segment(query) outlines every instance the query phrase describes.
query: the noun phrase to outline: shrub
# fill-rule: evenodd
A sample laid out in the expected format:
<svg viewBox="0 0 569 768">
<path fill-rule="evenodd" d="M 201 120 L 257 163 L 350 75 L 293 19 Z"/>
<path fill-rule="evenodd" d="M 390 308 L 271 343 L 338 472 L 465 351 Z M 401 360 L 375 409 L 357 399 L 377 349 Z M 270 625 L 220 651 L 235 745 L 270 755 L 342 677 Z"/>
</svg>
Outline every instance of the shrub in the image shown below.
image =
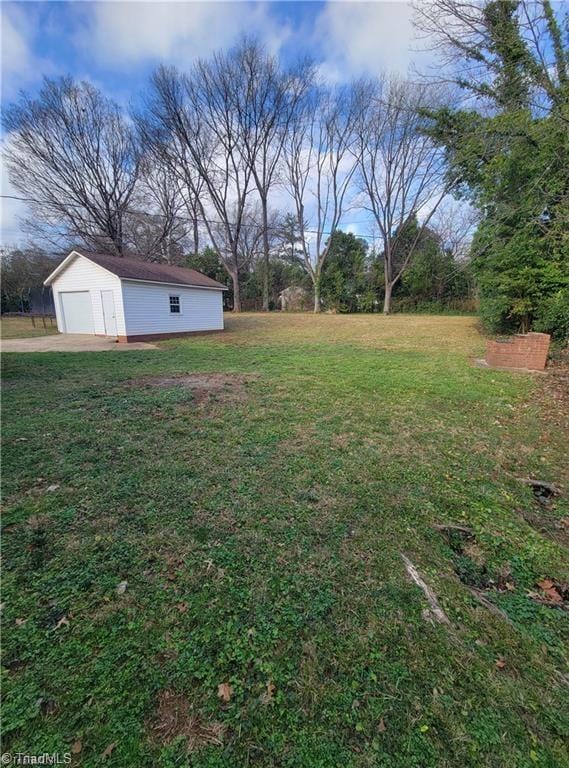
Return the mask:
<svg viewBox="0 0 569 768">
<path fill-rule="evenodd" d="M 534 330 L 551 334 L 557 339 L 564 341 L 569 339 L 569 287 L 560 290 L 556 293 L 544 299 L 537 310 L 534 325 Z"/>
</svg>

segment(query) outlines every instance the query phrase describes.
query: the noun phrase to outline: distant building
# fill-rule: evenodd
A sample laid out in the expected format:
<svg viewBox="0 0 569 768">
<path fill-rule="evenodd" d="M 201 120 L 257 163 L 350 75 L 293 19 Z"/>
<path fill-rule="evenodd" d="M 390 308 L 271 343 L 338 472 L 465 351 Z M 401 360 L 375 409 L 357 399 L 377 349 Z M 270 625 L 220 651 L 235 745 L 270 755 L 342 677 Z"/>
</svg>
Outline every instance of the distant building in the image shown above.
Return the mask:
<svg viewBox="0 0 569 768">
<path fill-rule="evenodd" d="M 279 304 L 282 311 L 305 311 L 311 307 L 311 297 L 308 291 L 302 287 L 292 286 L 284 289 L 279 295 Z"/>
</svg>

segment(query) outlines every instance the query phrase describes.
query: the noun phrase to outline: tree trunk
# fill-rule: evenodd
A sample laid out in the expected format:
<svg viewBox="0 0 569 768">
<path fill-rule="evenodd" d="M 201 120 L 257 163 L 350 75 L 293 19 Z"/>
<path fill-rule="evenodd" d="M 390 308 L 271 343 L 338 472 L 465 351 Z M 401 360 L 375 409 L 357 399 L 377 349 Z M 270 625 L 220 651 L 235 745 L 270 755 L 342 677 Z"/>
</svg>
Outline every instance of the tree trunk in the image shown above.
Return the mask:
<svg viewBox="0 0 569 768">
<path fill-rule="evenodd" d="M 391 278 L 391 271 L 390 266 L 391 262 L 390 245 L 386 242 L 384 246 L 384 299 L 383 314 L 386 315 L 390 313 L 391 309 L 391 300 L 393 285 Z"/>
<path fill-rule="evenodd" d="M 263 240 L 263 259 L 264 263 L 263 274 L 262 297 L 262 311 L 269 312 L 269 274 L 270 262 L 269 245 L 268 222 L 267 198 L 261 198 L 262 214 Z"/>
<path fill-rule="evenodd" d="M 386 282 L 385 287 L 384 303 L 383 310 L 383 314 L 386 315 L 390 314 L 391 308 L 391 301 L 393 285 L 389 282 Z"/>
<path fill-rule="evenodd" d="M 320 275 L 314 278 L 314 313 L 321 313 L 320 288 Z"/>
<path fill-rule="evenodd" d="M 240 296 L 239 277 L 238 272 L 234 272 L 236 273 L 231 273 L 231 275 L 233 286 L 233 312 L 237 313 L 241 312 L 241 301 Z"/>
<path fill-rule="evenodd" d="M 194 214 L 193 223 L 193 247 L 194 255 L 197 256 L 199 252 L 199 231 L 197 215 Z"/>
</svg>

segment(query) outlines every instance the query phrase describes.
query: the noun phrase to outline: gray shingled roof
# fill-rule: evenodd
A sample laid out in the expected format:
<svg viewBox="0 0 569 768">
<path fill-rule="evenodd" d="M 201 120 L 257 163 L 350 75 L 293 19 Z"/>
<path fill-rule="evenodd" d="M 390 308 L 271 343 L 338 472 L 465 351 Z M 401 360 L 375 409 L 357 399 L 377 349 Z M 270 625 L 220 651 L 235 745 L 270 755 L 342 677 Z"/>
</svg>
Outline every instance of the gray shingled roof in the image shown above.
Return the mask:
<svg viewBox="0 0 569 768">
<path fill-rule="evenodd" d="M 226 290 L 227 286 L 195 270 L 177 266 L 171 266 L 153 262 L 149 262 L 127 257 L 118 257 L 106 254 L 77 251 L 82 255 L 121 278 L 125 279 L 140 280 L 200 287 L 214 288 Z"/>
</svg>

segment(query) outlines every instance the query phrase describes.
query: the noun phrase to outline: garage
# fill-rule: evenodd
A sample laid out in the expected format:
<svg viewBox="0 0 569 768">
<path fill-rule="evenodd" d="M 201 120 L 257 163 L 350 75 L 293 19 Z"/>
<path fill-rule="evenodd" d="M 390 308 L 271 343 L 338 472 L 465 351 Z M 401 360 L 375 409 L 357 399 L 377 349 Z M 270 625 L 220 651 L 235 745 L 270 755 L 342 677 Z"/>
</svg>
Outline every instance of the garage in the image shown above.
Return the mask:
<svg viewBox="0 0 569 768">
<path fill-rule="evenodd" d="M 90 334 L 95 334 L 91 299 L 89 291 L 78 291 L 76 292 L 64 292 L 60 293 L 61 305 L 65 330 L 66 333 Z"/>
<path fill-rule="evenodd" d="M 223 292 L 227 289 L 225 285 L 193 269 L 130 257 L 119 257 L 110 254 L 72 251 L 44 282 L 52 287 L 58 328 L 61 333 L 98 335 L 113 338 L 119 342 L 144 341 L 167 338 L 198 332 L 223 330 Z"/>
</svg>

